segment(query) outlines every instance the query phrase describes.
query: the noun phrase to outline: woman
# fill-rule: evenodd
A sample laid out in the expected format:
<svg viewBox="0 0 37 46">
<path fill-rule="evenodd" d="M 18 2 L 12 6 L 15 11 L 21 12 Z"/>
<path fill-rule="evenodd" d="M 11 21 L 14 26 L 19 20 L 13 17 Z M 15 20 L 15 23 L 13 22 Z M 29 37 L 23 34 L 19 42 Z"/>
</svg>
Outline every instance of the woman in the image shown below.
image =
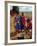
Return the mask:
<svg viewBox="0 0 37 46">
<path fill-rule="evenodd" d="M 25 15 L 23 14 L 25 13 L 22 13 L 21 24 L 22 26 L 21 27 L 22 31 L 24 29 L 26 29 L 27 25 L 27 19 Z"/>
<path fill-rule="evenodd" d="M 13 6 L 13 8 L 14 9 L 10 10 L 10 16 L 11 14 L 10 21 L 10 32 L 15 32 L 15 15 L 16 17 L 19 13 L 19 9 L 18 6 Z"/>
</svg>

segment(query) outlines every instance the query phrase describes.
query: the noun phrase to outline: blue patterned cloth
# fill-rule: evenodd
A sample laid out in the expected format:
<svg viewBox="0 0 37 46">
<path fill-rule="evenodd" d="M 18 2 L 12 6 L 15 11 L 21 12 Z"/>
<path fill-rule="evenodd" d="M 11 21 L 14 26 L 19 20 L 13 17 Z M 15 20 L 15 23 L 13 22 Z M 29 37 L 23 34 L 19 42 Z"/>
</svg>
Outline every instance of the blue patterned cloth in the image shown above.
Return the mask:
<svg viewBox="0 0 37 46">
<path fill-rule="evenodd" d="M 16 24 L 16 28 L 17 30 L 21 29 L 21 24 L 19 23 Z"/>
<path fill-rule="evenodd" d="M 14 21 L 18 22 L 16 24 L 16 28 L 17 30 L 21 29 L 21 25 L 20 20 L 21 22 L 21 16 L 16 16 L 16 20 Z"/>
</svg>

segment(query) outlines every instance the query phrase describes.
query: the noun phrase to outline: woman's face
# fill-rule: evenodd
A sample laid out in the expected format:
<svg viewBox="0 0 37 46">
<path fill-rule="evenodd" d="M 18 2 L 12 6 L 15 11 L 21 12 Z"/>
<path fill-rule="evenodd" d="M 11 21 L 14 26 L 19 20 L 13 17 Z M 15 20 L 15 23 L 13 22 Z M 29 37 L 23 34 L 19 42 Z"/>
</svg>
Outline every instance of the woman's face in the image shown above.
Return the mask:
<svg viewBox="0 0 37 46">
<path fill-rule="evenodd" d="M 13 16 L 16 16 L 17 14 L 14 10 L 12 13 Z"/>
</svg>

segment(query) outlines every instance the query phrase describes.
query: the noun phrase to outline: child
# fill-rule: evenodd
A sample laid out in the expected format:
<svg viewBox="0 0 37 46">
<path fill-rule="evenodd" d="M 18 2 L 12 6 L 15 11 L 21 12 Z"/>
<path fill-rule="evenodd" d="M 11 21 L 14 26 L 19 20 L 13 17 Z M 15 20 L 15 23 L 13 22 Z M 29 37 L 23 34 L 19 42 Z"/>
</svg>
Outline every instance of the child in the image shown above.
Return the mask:
<svg viewBox="0 0 37 46">
<path fill-rule="evenodd" d="M 20 24 L 21 16 L 19 15 L 18 14 L 15 18 L 15 26 L 17 31 L 21 31 L 21 22 Z"/>
<path fill-rule="evenodd" d="M 27 20 L 28 25 L 27 23 L 27 29 L 31 31 L 32 29 L 32 20 L 33 19 L 29 18 Z"/>
</svg>

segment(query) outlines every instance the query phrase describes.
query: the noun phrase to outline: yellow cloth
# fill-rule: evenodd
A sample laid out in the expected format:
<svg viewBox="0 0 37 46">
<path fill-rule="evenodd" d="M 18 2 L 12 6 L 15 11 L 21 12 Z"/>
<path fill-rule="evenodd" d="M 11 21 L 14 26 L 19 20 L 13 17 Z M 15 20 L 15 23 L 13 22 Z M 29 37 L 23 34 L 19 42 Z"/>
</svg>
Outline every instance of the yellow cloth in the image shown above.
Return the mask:
<svg viewBox="0 0 37 46">
<path fill-rule="evenodd" d="M 14 16 L 10 16 L 10 32 L 15 32 L 14 23 Z"/>
</svg>

